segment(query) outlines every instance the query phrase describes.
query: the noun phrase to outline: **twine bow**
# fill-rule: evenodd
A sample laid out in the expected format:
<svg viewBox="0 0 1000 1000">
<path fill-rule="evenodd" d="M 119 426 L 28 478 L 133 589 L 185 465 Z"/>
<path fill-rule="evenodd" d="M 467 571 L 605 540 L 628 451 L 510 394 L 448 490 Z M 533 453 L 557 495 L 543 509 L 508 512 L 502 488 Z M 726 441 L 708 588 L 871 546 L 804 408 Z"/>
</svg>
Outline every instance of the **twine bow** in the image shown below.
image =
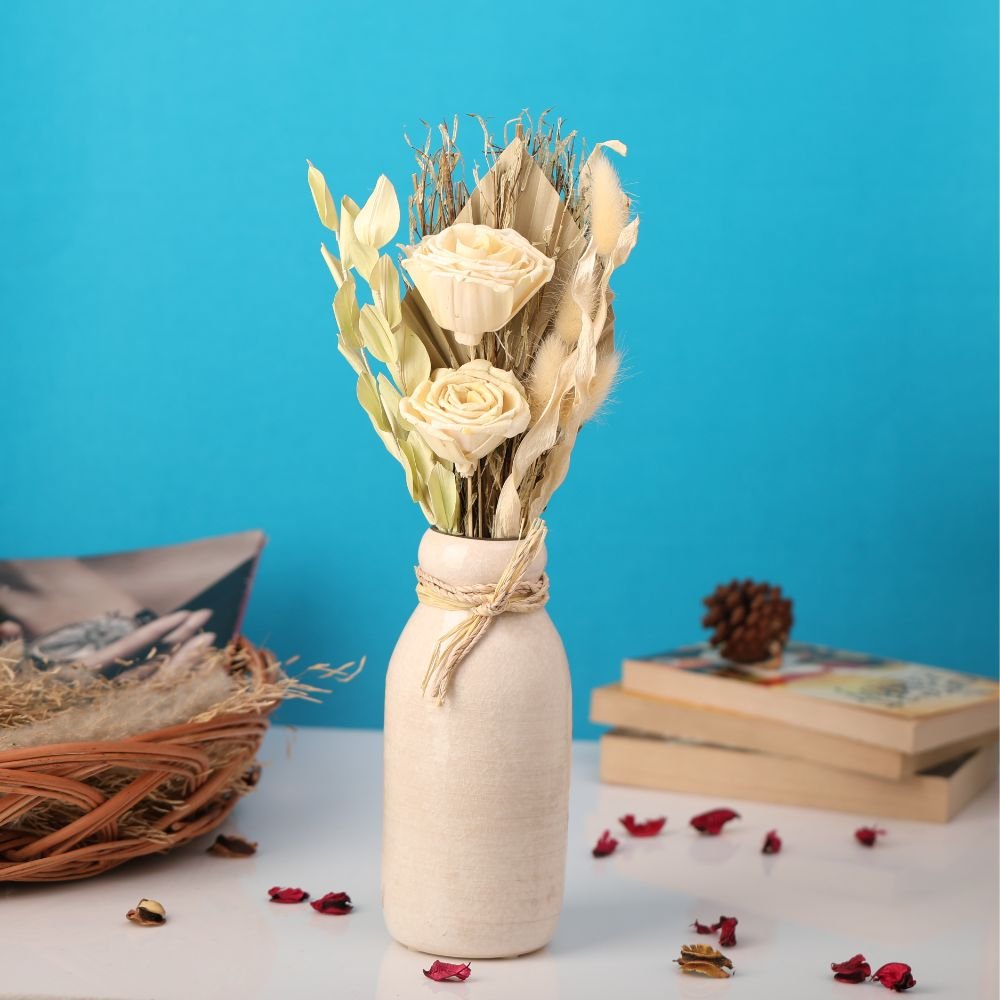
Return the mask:
<svg viewBox="0 0 1000 1000">
<path fill-rule="evenodd" d="M 518 543 L 508 563 L 496 584 L 460 586 L 447 583 L 417 567 L 417 595 L 421 603 L 450 611 L 471 611 L 470 615 L 437 640 L 421 686 L 423 694 L 430 693 L 438 705 L 443 702 L 457 667 L 481 639 L 494 618 L 506 613 L 528 613 L 542 608 L 548 600 L 549 590 L 548 576 L 544 573 L 537 581 L 525 581 L 522 577 L 538 554 L 546 536 L 546 525 L 539 518 Z"/>
</svg>

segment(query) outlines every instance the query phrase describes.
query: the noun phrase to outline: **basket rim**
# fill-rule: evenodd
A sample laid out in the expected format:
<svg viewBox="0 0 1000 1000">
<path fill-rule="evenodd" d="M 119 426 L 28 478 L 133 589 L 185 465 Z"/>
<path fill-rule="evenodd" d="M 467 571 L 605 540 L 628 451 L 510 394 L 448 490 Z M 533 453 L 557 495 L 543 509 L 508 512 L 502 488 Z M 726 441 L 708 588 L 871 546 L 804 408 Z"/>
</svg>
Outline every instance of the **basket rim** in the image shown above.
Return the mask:
<svg viewBox="0 0 1000 1000">
<path fill-rule="evenodd" d="M 0 752 L 0 769 L 13 760 L 21 760 L 31 756 L 56 756 L 78 754 L 90 755 L 103 751 L 118 751 L 127 748 L 140 752 L 151 745 L 162 747 L 177 742 L 176 737 L 189 737 L 183 742 L 191 742 L 190 738 L 219 729 L 230 729 L 234 723 L 246 724 L 248 720 L 260 720 L 260 728 L 265 728 L 270 715 L 277 706 L 276 702 L 272 707 L 263 712 L 232 713 L 199 723 L 189 723 L 163 729 L 150 731 L 117 740 L 99 741 L 76 741 L 42 745 L 26 748 L 14 748 Z"/>
</svg>

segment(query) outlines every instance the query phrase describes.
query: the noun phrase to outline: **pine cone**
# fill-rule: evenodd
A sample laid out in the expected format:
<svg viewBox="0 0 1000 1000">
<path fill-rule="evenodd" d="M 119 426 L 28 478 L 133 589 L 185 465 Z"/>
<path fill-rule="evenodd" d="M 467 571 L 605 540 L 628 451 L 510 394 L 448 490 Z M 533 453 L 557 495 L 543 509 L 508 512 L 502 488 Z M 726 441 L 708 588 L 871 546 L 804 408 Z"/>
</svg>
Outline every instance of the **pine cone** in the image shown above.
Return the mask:
<svg viewBox="0 0 1000 1000">
<path fill-rule="evenodd" d="M 793 622 L 791 599 L 783 598 L 780 587 L 771 587 L 767 582 L 757 583 L 749 579 L 718 585 L 713 593 L 702 599 L 708 610 L 702 620 L 703 627 L 715 629 L 709 643 L 719 648 L 722 656 L 731 661 L 742 663 L 757 663 L 778 657 L 786 644 Z"/>
</svg>

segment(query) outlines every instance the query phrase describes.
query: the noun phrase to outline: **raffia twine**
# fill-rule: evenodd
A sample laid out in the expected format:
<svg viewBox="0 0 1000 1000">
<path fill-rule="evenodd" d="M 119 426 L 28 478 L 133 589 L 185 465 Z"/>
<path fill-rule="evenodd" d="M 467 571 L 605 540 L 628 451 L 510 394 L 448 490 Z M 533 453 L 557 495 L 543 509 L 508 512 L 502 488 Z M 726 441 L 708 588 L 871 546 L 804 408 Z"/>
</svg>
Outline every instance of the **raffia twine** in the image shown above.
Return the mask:
<svg viewBox="0 0 1000 1000">
<path fill-rule="evenodd" d="M 421 603 L 449 611 L 470 611 L 470 615 L 437 640 L 421 686 L 422 692 L 431 696 L 438 705 L 443 704 L 456 669 L 482 638 L 494 619 L 505 613 L 529 613 L 544 607 L 549 598 L 549 580 L 545 572 L 537 581 L 525 581 L 523 576 L 540 551 L 547 531 L 544 521 L 537 519 L 515 548 L 508 563 L 496 584 L 459 586 L 447 583 L 416 567 L 418 599 Z"/>
</svg>

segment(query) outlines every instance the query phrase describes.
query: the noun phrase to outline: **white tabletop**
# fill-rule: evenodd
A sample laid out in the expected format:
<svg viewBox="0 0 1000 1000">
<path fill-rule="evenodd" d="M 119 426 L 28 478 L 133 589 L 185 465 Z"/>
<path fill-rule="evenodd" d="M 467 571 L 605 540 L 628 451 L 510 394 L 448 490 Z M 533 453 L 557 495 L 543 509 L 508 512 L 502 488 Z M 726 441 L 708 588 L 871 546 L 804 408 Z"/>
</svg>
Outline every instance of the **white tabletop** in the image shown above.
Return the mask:
<svg viewBox="0 0 1000 1000">
<path fill-rule="evenodd" d="M 460 1000 L 594 1000 L 731 997 L 857 1000 L 884 995 L 875 983 L 853 989 L 833 981 L 828 966 L 863 951 L 874 967 L 889 961 L 908 961 L 919 984 L 909 996 L 995 1000 L 998 986 L 998 828 L 995 786 L 948 825 L 887 821 L 888 836 L 871 850 L 856 844 L 852 831 L 878 816 L 854 816 L 607 786 L 597 782 L 597 744 L 575 745 L 566 903 L 552 946 L 526 959 L 474 963 L 466 983 L 432 983 L 420 974 L 431 961 L 390 941 L 379 911 L 380 733 L 275 729 L 261 755 L 268 765 L 257 791 L 243 802 L 224 828 L 260 842 L 256 857 L 225 860 L 204 853 L 212 836 L 166 857 L 140 861 L 93 880 L 50 886 L 0 886 L 0 996 L 97 997 L 119 1000 L 254 1000 L 258 998 L 449 998 Z M 688 929 L 692 920 L 715 921 L 721 914 L 738 917 L 738 945 L 727 950 L 737 969 L 728 983 L 683 974 L 672 963 L 682 944 L 700 939 Z M 268 903 L 267 889 L 275 884 L 351 894 L 357 909 L 349 917 L 321 916 L 307 906 Z M 604 827 L 619 831 L 617 816 L 669 816 L 664 833 L 652 841 L 623 838 L 616 855 L 596 861 L 589 851 Z M 742 814 L 718 838 L 700 836 L 686 824 L 692 815 L 718 805 L 731 805 Z M 160 900 L 169 912 L 167 926 L 146 929 L 127 922 L 123 915 L 142 895 Z M 786 845 L 779 856 L 761 856 L 760 843 L 769 828 L 777 828 Z"/>
</svg>

